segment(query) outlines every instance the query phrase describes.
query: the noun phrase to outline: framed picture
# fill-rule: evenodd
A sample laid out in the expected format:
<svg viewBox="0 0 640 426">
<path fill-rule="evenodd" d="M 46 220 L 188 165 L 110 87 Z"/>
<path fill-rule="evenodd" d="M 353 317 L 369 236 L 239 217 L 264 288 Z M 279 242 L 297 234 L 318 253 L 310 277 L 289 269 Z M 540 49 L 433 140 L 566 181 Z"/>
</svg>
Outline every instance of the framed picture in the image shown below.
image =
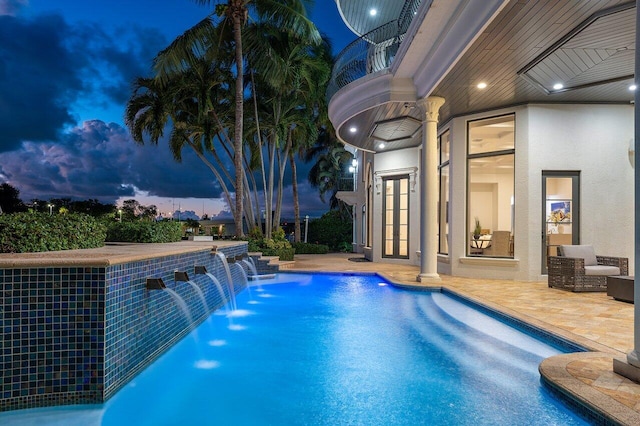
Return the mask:
<svg viewBox="0 0 640 426">
<path fill-rule="evenodd" d="M 563 222 L 571 222 L 571 201 L 548 201 L 547 206 L 548 222 L 552 222 L 556 223 Z"/>
</svg>

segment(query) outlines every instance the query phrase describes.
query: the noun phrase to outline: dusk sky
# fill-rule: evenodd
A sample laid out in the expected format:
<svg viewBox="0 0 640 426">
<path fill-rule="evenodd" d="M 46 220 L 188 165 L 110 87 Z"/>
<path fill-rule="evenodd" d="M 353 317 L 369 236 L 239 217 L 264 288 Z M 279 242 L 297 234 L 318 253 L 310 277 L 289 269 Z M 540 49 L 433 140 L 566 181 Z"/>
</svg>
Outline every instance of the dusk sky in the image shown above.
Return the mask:
<svg viewBox="0 0 640 426">
<path fill-rule="evenodd" d="M 22 200 L 60 198 L 85 199 L 96 198 L 105 203 L 117 203 L 133 198 L 145 205 L 155 204 L 161 213 L 168 214 L 176 209 L 214 216 L 226 207 L 212 173 L 190 151 L 184 150 L 182 163 L 175 163 L 166 144 L 140 146 L 133 142 L 123 120 L 125 105 L 131 94 L 131 82 L 138 76 L 149 76 L 152 58 L 179 35 L 205 17 L 211 9 L 187 0 L 0 0 L 0 183 L 6 182 L 18 189 Z M 332 38 L 335 54 L 355 38 L 341 21 L 334 0 L 317 0 L 312 17 L 320 31 Z M 328 209 L 305 178 L 309 167 L 300 164 L 301 215 L 318 216 Z M 284 204 L 285 216 L 292 211 L 290 187 L 286 187 Z"/>
</svg>

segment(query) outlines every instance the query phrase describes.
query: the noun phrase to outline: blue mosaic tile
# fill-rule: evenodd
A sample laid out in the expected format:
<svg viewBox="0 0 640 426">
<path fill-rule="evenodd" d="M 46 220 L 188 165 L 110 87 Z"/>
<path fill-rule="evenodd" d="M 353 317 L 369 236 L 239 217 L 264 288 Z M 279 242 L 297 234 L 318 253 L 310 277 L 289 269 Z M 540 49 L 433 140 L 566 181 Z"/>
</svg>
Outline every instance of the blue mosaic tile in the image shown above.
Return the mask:
<svg viewBox="0 0 640 426">
<path fill-rule="evenodd" d="M 105 401 L 137 374 L 209 316 L 194 286 L 185 282 L 174 282 L 174 270 L 186 271 L 192 282 L 200 288 L 211 311 L 223 305 L 229 297 L 228 290 L 222 297 L 207 275 L 195 275 L 195 266 L 203 266 L 226 285 L 227 276 L 220 258 L 205 251 L 168 256 L 105 267 L 50 267 L 7 269 L 0 270 L 0 328 L 5 336 L 0 348 L 0 410 L 41 407 L 50 405 L 96 403 Z M 187 302 L 193 321 L 191 325 L 167 292 L 146 289 L 146 278 L 162 278 L 166 285 L 180 295 Z M 233 266 L 231 273 L 234 294 L 245 286 L 242 269 Z M 246 254 L 246 242 L 222 250 L 227 257 Z"/>
</svg>

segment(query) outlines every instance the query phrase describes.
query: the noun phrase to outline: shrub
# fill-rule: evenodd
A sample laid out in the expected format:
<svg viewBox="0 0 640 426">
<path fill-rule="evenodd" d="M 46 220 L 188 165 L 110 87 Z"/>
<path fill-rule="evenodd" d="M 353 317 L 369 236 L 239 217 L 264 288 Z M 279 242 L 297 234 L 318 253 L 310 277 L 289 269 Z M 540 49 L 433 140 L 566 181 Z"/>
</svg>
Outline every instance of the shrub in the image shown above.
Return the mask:
<svg viewBox="0 0 640 426">
<path fill-rule="evenodd" d="M 345 247 L 344 243 L 348 243 L 349 251 L 351 251 L 352 233 L 352 221 L 349 215 L 343 215 L 337 210 L 331 210 L 323 215 L 321 218 L 315 219 L 309 222 L 309 231 L 308 240 L 320 244 L 324 244 L 328 246 L 331 251 L 342 251 Z"/>
<path fill-rule="evenodd" d="M 294 254 L 295 252 L 289 242 L 285 238 L 284 232 L 280 227 L 278 229 L 272 232 L 272 238 L 264 238 L 259 231 L 254 231 L 250 232 L 248 240 L 248 252 L 261 252 L 265 256 L 279 256 L 280 260 L 293 260 Z"/>
<path fill-rule="evenodd" d="M 163 243 L 180 241 L 182 238 L 182 223 L 173 221 L 152 222 L 146 221 L 136 221 L 132 222 L 111 222 L 108 227 L 107 232 L 106 241 L 113 242 L 152 243 Z"/>
<path fill-rule="evenodd" d="M 291 244 L 295 251 L 296 254 L 324 254 L 328 253 L 329 249 L 328 245 L 320 244 L 315 244 L 300 242 L 295 242 Z"/>
<path fill-rule="evenodd" d="M 104 246 L 106 231 L 105 225 L 89 215 L 78 213 L 51 216 L 46 213 L 36 213 L 31 212 L 0 215 L 0 252 L 9 253 L 20 253 L 92 248 Z"/>
</svg>

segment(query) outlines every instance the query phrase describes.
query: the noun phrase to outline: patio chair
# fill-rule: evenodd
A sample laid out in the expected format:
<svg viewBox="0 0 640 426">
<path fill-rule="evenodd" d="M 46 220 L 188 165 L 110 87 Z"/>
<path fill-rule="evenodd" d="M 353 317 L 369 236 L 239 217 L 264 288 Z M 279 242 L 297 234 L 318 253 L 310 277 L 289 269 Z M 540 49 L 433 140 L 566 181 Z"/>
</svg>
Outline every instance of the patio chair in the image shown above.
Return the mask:
<svg viewBox="0 0 640 426">
<path fill-rule="evenodd" d="M 506 257 L 510 256 L 510 243 L 511 231 L 494 231 L 491 237 L 491 246 L 485 250 L 483 254 L 487 256 L 498 257 Z"/>
<path fill-rule="evenodd" d="M 548 287 L 578 292 L 595 291 L 606 291 L 607 287 L 606 280 L 607 276 L 628 275 L 628 258 L 602 256 L 596 255 L 592 245 L 560 245 L 558 251 L 561 256 L 548 256 Z"/>
</svg>

